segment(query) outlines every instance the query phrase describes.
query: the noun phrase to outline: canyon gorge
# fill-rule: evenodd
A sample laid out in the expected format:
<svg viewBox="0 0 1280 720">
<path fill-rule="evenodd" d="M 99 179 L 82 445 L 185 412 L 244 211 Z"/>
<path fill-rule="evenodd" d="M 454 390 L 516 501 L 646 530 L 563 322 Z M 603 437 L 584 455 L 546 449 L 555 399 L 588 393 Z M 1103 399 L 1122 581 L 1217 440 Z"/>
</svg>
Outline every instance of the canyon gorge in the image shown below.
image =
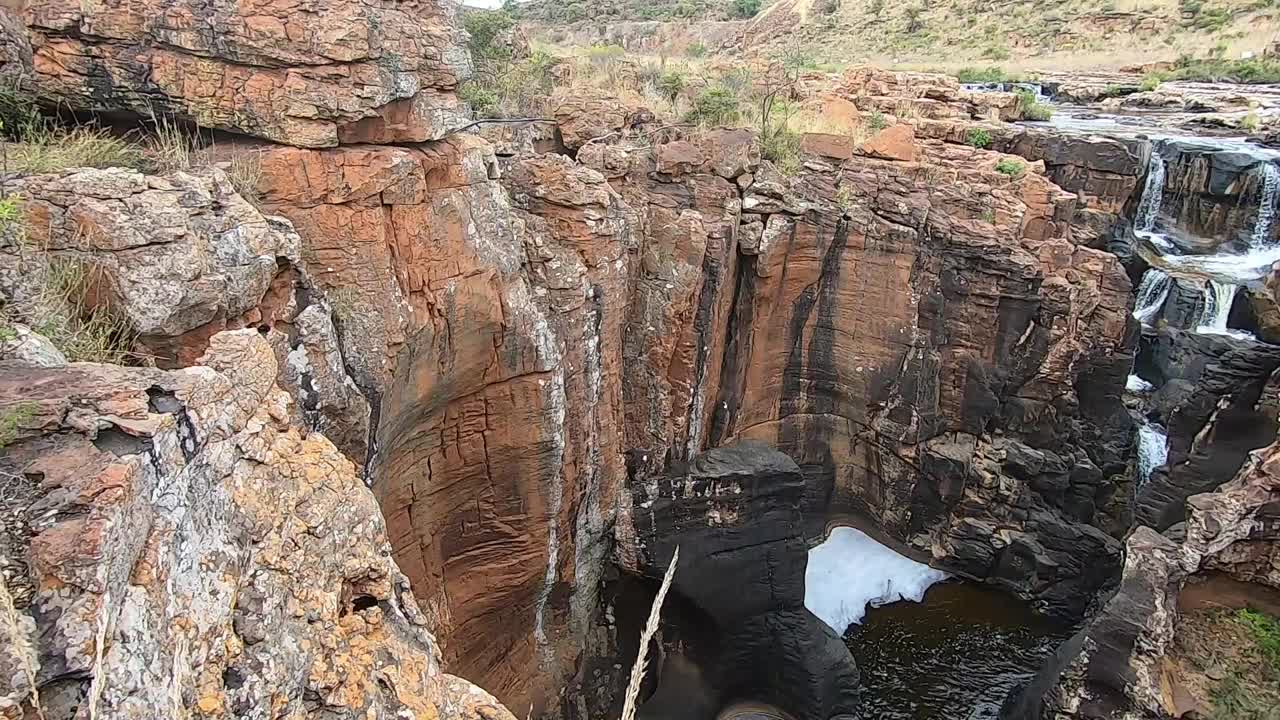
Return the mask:
<svg viewBox="0 0 1280 720">
<path fill-rule="evenodd" d="M 1207 604 L 1280 610 L 1280 148 L 1280 105 L 1262 97 L 1266 126 L 1247 141 L 1231 126 L 1197 134 L 1136 109 L 1175 92 L 1188 107 L 1206 90 L 1175 85 L 1101 105 L 1080 82 L 967 85 L 948 75 L 855 65 L 837 72 L 760 73 L 756 83 L 824 116 L 880 125 L 866 136 L 802 131 L 793 165 L 769 159 L 766 124 L 675 122 L 632 98 L 557 81 L 541 118 L 474 118 L 460 90 L 476 72 L 459 8 L 443 0 L 92 0 L 43 0 L 0 6 L 0 77 L 62 123 L 97 122 L 105 137 L 168 128 L 202 137 L 198 163 L 10 170 L 31 140 L 7 139 L 0 213 L 0 574 L 0 718 L 617 718 L 646 613 L 679 551 L 637 717 L 926 718 L 1092 719 L 1209 717 L 1199 672 L 1175 652 L 1184 614 Z M 1016 660 L 965 695 L 906 710 L 881 672 L 897 626 L 941 634 Z M 75 325 L 110 316 L 121 355 L 85 361 L 52 341 L 40 315 L 67 268 L 75 269 Z M 1052 120 L 1030 119 L 1025 94 L 1065 99 Z M 982 657 L 957 655 L 949 672 L 967 675 Z"/>
</svg>

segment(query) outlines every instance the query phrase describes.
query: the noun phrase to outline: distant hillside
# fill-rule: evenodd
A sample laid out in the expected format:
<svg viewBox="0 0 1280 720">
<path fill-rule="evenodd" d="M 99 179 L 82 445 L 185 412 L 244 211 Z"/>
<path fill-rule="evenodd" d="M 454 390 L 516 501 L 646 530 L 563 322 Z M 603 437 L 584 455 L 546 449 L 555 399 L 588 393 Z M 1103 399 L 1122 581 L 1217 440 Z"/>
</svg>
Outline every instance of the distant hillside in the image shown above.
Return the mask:
<svg viewBox="0 0 1280 720">
<path fill-rule="evenodd" d="M 689 19 L 734 19 L 735 0 L 535 0 L 522 8 L 525 19 L 559 44 L 582 45 L 605 42 L 678 54 L 682 46 L 695 45 L 751 54 L 799 51 L 814 57 L 817 62 L 837 64 L 870 60 L 887 64 L 965 64 L 1052 65 L 1063 69 L 1125 65 L 1173 59 L 1183 55 L 1239 57 L 1243 53 L 1260 52 L 1280 37 L 1280 0 L 777 0 L 763 3 L 750 22 L 733 28 L 737 36 L 726 42 L 722 31 L 705 22 L 685 27 Z M 670 20 L 669 31 L 656 33 L 650 28 L 632 28 L 625 22 L 642 19 Z M 673 48 L 653 48 L 654 41 L 627 37 L 630 32 L 675 39 Z"/>
<path fill-rule="evenodd" d="M 618 22 L 660 20 L 739 20 L 754 17 L 772 0 L 532 0 L 521 5 L 521 12 L 529 21 L 545 25 L 552 25 L 585 21 L 613 21 Z"/>
</svg>

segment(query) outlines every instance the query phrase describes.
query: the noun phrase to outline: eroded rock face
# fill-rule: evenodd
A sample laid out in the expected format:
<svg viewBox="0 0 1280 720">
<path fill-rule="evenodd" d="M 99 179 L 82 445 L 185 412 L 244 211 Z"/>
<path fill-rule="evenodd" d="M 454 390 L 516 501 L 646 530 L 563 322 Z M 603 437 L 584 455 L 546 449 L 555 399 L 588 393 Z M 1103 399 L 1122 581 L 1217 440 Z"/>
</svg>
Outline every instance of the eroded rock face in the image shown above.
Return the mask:
<svg viewBox="0 0 1280 720">
<path fill-rule="evenodd" d="M 1280 536 L 1280 447 L 1274 444 L 1253 454 L 1237 476 L 1214 492 L 1197 495 L 1187 500 L 1185 530 L 1168 538 L 1142 526 L 1128 539 L 1124 578 L 1116 594 L 1091 623 L 1060 650 L 1057 658 L 1017 702 L 1017 717 L 1036 717 L 1055 720 L 1177 716 L 1178 668 L 1165 659 L 1177 636 L 1179 597 L 1190 580 L 1203 573 L 1219 573 L 1239 582 L 1280 590 L 1280 575 L 1275 571 L 1276 549 Z"/>
<path fill-rule="evenodd" d="M 291 421 L 290 397 L 276 385 L 277 368 L 271 346 L 253 330 L 215 334 L 200 366 L 176 371 L 79 364 L 54 369 L 5 362 L 0 375 L 0 406 L 27 408 L 2 461 L 6 482 L 22 482 L 24 493 L 3 496 L 30 499 L 28 531 L 6 540 L 28 568 L 29 587 L 14 583 L 20 612 L 35 619 L 42 703 L 47 717 L 67 717 L 89 705 L 100 718 L 183 716 L 390 718 L 512 718 L 490 695 L 441 672 L 438 646 L 391 554 L 378 508 L 352 463 L 321 435 L 305 433 Z M 0 656 L 0 714 L 11 718 L 31 690 L 7 639 Z"/>
<path fill-rule="evenodd" d="M 86 3 L 56 1 L 32 3 L 25 18 L 32 31 L 35 79 L 44 100 L 79 110 L 172 114 L 208 128 L 228 130 L 304 147 L 325 147 L 354 142 L 401 142 L 434 139 L 461 122 L 462 111 L 453 89 L 470 74 L 470 63 L 450 3 L 433 0 L 351 2 L 230 0 L 141 3 L 114 0 Z"/>
</svg>

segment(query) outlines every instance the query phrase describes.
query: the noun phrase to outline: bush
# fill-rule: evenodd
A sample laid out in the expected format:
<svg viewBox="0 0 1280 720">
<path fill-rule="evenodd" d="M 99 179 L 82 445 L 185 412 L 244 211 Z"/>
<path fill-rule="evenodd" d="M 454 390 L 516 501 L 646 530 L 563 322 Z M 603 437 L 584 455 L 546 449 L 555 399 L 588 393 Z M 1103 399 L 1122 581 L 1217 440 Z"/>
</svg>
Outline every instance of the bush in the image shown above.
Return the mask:
<svg viewBox="0 0 1280 720">
<path fill-rule="evenodd" d="M 674 105 L 686 86 L 686 81 L 684 75 L 678 71 L 673 70 L 662 73 L 657 80 L 655 84 L 656 88 L 661 95 Z"/>
<path fill-rule="evenodd" d="M 1019 160 L 1008 158 L 1003 158 L 996 163 L 995 170 L 1000 173 L 1012 177 L 1019 177 L 1025 172 L 1026 168 L 1025 163 Z"/>
<path fill-rule="evenodd" d="M 554 80 L 550 71 L 557 61 L 555 57 L 546 52 L 538 51 L 522 63 L 492 63 L 489 72 L 482 73 L 459 87 L 459 98 L 468 103 L 477 117 L 486 118 L 526 117 L 541 112 L 540 104 L 553 90 Z"/>
<path fill-rule="evenodd" d="M 1007 47 L 1000 45 L 993 45 L 988 47 L 982 52 L 982 57 L 993 60 L 1007 60 L 1011 55 L 1010 51 Z"/>
<path fill-rule="evenodd" d="M 958 81 L 962 83 L 1000 83 L 1014 81 L 998 65 L 984 68 L 967 67 L 957 71 L 955 75 Z"/>
<path fill-rule="evenodd" d="M 761 6 L 761 0 L 733 0 L 731 7 L 731 12 L 735 17 L 742 18 L 749 18 L 753 17 L 759 13 Z"/>
<path fill-rule="evenodd" d="M 801 135 L 783 126 L 761 137 L 761 153 L 762 157 L 774 163 L 777 170 L 788 177 L 797 174 L 803 167 L 801 156 Z"/>
<path fill-rule="evenodd" d="M 473 56 L 477 61 L 494 60 L 511 60 L 511 49 L 496 41 L 503 34 L 516 25 L 516 17 L 504 8 L 496 10 L 468 10 L 463 15 L 463 26 L 470 36 L 468 46 Z"/>
<path fill-rule="evenodd" d="M 691 58 L 703 58 L 707 53 L 707 49 L 706 45 L 699 41 L 695 41 L 687 46 L 686 51 L 687 56 Z"/>
<path fill-rule="evenodd" d="M 1018 106 L 1024 119 L 1035 121 L 1046 121 L 1050 119 L 1053 113 L 1051 108 L 1045 104 L 1039 102 L 1032 91 L 1021 88 L 1015 91 L 1018 100 Z"/>
<path fill-rule="evenodd" d="M 713 86 L 705 89 L 695 98 L 692 109 L 688 117 L 688 121 L 707 126 L 716 126 L 725 125 L 736 122 L 740 117 L 739 100 L 737 95 L 728 88 L 721 86 Z"/>
<path fill-rule="evenodd" d="M 877 132 L 884 129 L 889 125 L 886 116 L 881 111 L 874 111 L 869 115 L 867 122 L 867 127 L 871 130 Z"/>
<path fill-rule="evenodd" d="M 970 128 L 967 132 L 965 138 L 966 144 L 979 149 L 986 149 L 990 147 L 992 143 L 992 139 L 988 131 L 980 128 Z"/>
<path fill-rule="evenodd" d="M 1280 672 L 1280 619 L 1250 609 L 1242 609 L 1237 614 L 1237 619 L 1248 628 L 1255 642 L 1260 653 L 1273 665 L 1276 670 Z"/>
<path fill-rule="evenodd" d="M 1151 92 L 1158 88 L 1164 80 L 1163 74 L 1157 73 L 1150 73 L 1143 77 L 1139 87 L 1144 92 Z"/>
<path fill-rule="evenodd" d="M 1162 79 L 1208 82 L 1234 82 L 1248 84 L 1265 84 L 1280 83 L 1280 59 L 1269 57 L 1258 57 L 1241 60 L 1231 60 L 1219 58 L 1196 59 L 1184 57 L 1178 60 L 1173 70 L 1163 74 Z"/>
</svg>

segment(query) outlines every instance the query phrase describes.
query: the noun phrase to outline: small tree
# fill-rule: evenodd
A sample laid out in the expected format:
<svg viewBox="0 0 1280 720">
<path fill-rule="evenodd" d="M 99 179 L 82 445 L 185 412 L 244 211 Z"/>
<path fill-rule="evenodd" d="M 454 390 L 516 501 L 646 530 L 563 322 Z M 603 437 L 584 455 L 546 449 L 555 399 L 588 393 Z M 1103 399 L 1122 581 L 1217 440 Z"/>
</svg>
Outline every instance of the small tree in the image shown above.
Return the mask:
<svg viewBox="0 0 1280 720">
<path fill-rule="evenodd" d="M 734 16 L 740 18 L 749 18 L 753 17 L 759 13 L 761 6 L 761 0 L 733 0 L 731 7 L 731 11 Z"/>
</svg>

